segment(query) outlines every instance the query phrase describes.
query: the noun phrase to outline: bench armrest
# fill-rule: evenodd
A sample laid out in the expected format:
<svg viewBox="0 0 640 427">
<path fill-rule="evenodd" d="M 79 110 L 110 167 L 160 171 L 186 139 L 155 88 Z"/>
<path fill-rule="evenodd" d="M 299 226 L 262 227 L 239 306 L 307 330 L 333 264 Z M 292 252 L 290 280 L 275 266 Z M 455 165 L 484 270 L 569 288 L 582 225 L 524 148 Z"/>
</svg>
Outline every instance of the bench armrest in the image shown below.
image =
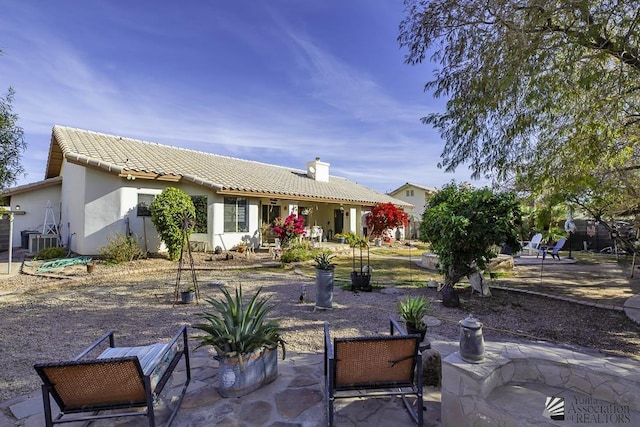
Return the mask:
<svg viewBox="0 0 640 427">
<path fill-rule="evenodd" d="M 96 341 L 77 356 L 72 360 L 78 361 L 89 353 L 97 347 L 102 343 L 108 338 L 110 347 L 114 347 L 114 331 L 112 330 L 106 333 L 106 334 Z"/>
<path fill-rule="evenodd" d="M 187 340 L 187 330 L 186 326 L 182 326 L 180 329 L 168 343 L 167 341 L 165 348 L 156 358 L 159 362 L 164 361 L 167 357 L 168 353 L 173 352 L 172 359 L 167 361 L 174 365 L 175 365 L 174 360 L 175 359 L 175 363 L 181 357 L 188 345 Z M 158 367 L 157 363 L 156 365 L 148 366 L 144 371 L 144 375 L 149 375 Z M 181 351 L 179 341 L 181 337 L 183 342 L 182 347 Z"/>
<path fill-rule="evenodd" d="M 405 328 L 399 323 L 397 319 L 392 316 L 390 318 L 390 335 L 394 336 L 396 331 L 397 332 L 401 335 L 408 335 L 408 334 Z"/>
</svg>

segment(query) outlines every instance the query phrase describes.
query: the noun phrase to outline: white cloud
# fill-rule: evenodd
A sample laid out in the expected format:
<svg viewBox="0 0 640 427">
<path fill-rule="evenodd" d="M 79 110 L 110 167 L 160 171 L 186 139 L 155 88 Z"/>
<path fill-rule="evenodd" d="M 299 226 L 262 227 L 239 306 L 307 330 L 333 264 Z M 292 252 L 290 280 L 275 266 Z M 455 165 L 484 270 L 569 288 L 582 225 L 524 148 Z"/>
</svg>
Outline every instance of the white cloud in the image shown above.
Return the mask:
<svg viewBox="0 0 640 427">
<path fill-rule="evenodd" d="M 436 168 L 442 144 L 437 133 L 418 122 L 430 107 L 400 99 L 392 87 L 384 87 L 376 71 L 338 57 L 306 33 L 296 28 L 276 11 L 265 7 L 264 20 L 251 31 L 251 25 L 237 18 L 235 22 L 222 13 L 214 19 L 221 34 L 228 38 L 229 49 L 241 49 L 256 62 L 255 78 L 242 85 L 229 85 L 223 76 L 212 72 L 206 81 L 191 80 L 192 75 L 182 68 L 169 78 L 144 78 L 128 64 L 94 58 L 91 43 L 60 37 L 58 23 L 39 15 L 36 10 L 15 7 L 15 22 L 0 17 L 0 24 L 8 28 L 6 55 L 0 58 L 0 81 L 10 82 L 16 89 L 15 109 L 28 138 L 29 156 L 24 158 L 30 181 L 41 178 L 44 172 L 52 125 L 58 124 L 111 133 L 215 153 L 259 160 L 303 169 L 306 162 L 318 156 L 331 163 L 333 173 L 384 191 L 392 189 L 407 181 L 436 186 L 451 179 Z M 113 49 L 118 51 L 136 32 L 114 41 Z M 146 26 L 141 32 L 156 32 L 157 28 Z M 35 25 L 27 18 L 34 12 Z"/>
</svg>

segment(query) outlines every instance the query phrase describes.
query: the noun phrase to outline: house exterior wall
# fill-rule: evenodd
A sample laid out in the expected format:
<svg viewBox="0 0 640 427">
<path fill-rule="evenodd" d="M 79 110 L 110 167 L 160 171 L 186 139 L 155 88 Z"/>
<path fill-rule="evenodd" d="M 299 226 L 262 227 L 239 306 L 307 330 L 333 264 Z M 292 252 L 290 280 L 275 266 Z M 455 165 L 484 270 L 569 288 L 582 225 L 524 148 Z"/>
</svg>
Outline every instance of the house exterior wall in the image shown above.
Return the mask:
<svg viewBox="0 0 640 427">
<path fill-rule="evenodd" d="M 15 209 L 16 206 L 20 206 L 20 210 L 25 214 L 14 215 L 13 238 L 13 246 L 20 246 L 21 240 L 21 231 L 36 231 L 42 234 L 44 223 L 47 201 L 51 202 L 55 219 L 58 220 L 60 213 L 60 201 L 61 189 L 60 185 L 54 185 L 39 189 L 35 189 L 29 192 L 13 195 L 11 198 L 11 208 Z"/>
<path fill-rule="evenodd" d="M 429 197 L 432 193 L 423 189 L 410 184 L 405 184 L 405 185 L 390 193 L 389 195 L 400 200 L 404 201 L 413 205 L 413 208 L 404 208 L 409 217 L 409 230 L 401 230 L 402 239 L 403 238 L 407 237 L 411 239 L 417 239 L 419 236 L 419 229 L 426 206 Z"/>
<path fill-rule="evenodd" d="M 218 227 L 223 230 L 223 198 L 217 196 L 211 191 L 199 186 L 144 180 L 130 180 L 99 171 L 72 164 L 65 164 L 62 189 L 62 201 L 63 211 L 62 218 L 63 228 L 68 223 L 68 230 L 72 235 L 71 250 L 81 255 L 97 255 L 101 246 L 105 245 L 110 237 L 118 233 L 129 233 L 137 237 L 142 248 L 150 252 L 161 252 L 166 250 L 150 217 L 137 216 L 138 194 L 158 195 L 165 187 L 173 186 L 190 195 L 206 196 L 208 200 L 208 233 L 195 233 L 190 236 L 191 241 L 205 242 L 207 248 L 214 247 L 213 231 Z M 214 221 L 212 215 L 215 211 L 213 206 L 217 199 L 220 204 L 220 218 Z"/>
<path fill-rule="evenodd" d="M 190 242 L 202 242 L 205 250 L 214 250 L 218 245 L 224 250 L 232 250 L 238 243 L 245 242 L 257 248 L 262 242 L 261 232 L 263 223 L 262 205 L 279 206 L 281 215 L 286 216 L 290 212 L 298 212 L 302 206 L 309 209 L 306 227 L 319 226 L 323 228 L 323 239 L 335 235 L 334 212 L 340 205 L 336 204 L 280 199 L 276 201 L 266 198 L 248 198 L 248 232 L 224 232 L 224 196 L 216 194 L 214 190 L 197 185 L 139 179 L 130 180 L 105 172 L 64 161 L 61 169 L 62 183 L 12 196 L 11 205 L 19 204 L 26 214 L 15 216 L 13 237 L 15 246 L 19 245 L 22 230 L 32 229 L 42 231 L 46 202 L 51 201 L 56 221 L 59 221 L 61 240 L 65 246 L 70 243 L 70 250 L 81 255 L 98 255 L 101 247 L 108 242 L 108 238 L 119 233 L 128 233 L 137 237 L 142 248 L 150 252 L 162 252 L 166 250 L 150 217 L 138 216 L 139 195 L 158 195 L 166 187 L 173 186 L 192 196 L 206 196 L 208 217 L 207 233 L 195 233 L 190 236 Z M 344 205 L 343 220 L 343 232 L 362 234 L 361 206 Z"/>
<path fill-rule="evenodd" d="M 413 208 L 406 208 L 405 212 L 411 216 L 421 219 L 424 212 L 426 203 L 427 203 L 428 193 L 423 189 L 418 188 L 414 186 L 405 186 L 400 189 L 390 194 L 393 197 L 406 202 L 412 204 Z M 413 195 L 407 195 L 407 191 L 413 191 Z"/>
<path fill-rule="evenodd" d="M 259 200 L 255 198 L 248 198 L 248 232 L 224 232 L 224 196 L 213 194 L 210 201 L 210 212 L 213 212 L 213 223 L 210 216 L 209 222 L 212 223 L 212 231 L 209 232 L 211 236 L 212 248 L 219 246 L 225 251 L 234 248 L 238 243 L 245 242 L 255 247 L 260 246 L 260 230 L 261 224 L 259 220 Z"/>
<path fill-rule="evenodd" d="M 85 181 L 86 169 L 77 165 L 69 164 L 64 160 L 61 170 L 62 181 L 60 198 L 61 220 L 62 229 L 61 232 L 63 243 L 71 242 L 70 249 L 77 252 L 78 244 L 84 235 L 84 214 L 85 192 Z"/>
</svg>

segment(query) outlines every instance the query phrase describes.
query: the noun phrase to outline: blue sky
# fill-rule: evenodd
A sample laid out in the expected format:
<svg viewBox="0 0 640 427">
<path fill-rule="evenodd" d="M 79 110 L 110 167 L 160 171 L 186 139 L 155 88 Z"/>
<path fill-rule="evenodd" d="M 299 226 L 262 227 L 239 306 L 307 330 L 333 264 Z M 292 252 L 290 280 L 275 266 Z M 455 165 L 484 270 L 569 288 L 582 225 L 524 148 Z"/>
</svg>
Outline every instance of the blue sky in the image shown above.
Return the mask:
<svg viewBox="0 0 640 427">
<path fill-rule="evenodd" d="M 144 0 L 30 1 L 0 0 L 0 49 L 0 93 L 12 85 L 16 92 L 14 111 L 19 115 L 28 148 L 21 160 L 28 174 L 19 184 L 43 180 L 52 127 L 58 124 L 301 169 L 316 156 L 331 164 L 330 174 L 344 177 L 385 193 L 409 182 L 438 187 L 452 180 L 469 182 L 469 171 L 462 167 L 453 175 L 437 168 L 443 143 L 437 132 L 419 121 L 425 114 L 443 109 L 444 100 L 435 100 L 422 88 L 432 74 L 432 65 L 410 66 L 403 63 L 404 53 L 396 40 L 404 9 L 401 0 L 334 0 L 154 1 Z"/>
</svg>

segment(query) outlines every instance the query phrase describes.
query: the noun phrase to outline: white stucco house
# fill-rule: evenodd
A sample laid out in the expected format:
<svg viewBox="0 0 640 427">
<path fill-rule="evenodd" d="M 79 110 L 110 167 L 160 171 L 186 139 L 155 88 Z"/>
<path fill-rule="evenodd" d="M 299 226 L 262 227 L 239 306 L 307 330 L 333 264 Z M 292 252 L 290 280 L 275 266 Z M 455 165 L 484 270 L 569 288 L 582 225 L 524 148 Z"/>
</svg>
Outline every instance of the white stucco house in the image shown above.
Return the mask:
<svg viewBox="0 0 640 427">
<path fill-rule="evenodd" d="M 306 169 L 295 169 L 174 147 L 119 136 L 55 125 L 53 129 L 44 180 L 10 189 L 2 194 L 9 197 L 11 209 L 22 212 L 14 218 L 13 242 L 20 242 L 26 231 L 41 232 L 47 223 L 47 210 L 55 220 L 61 243 L 80 255 L 95 255 L 111 234 L 126 233 L 138 236 L 143 247 L 150 252 L 162 251 L 162 244 L 152 223 L 147 208 L 153 197 L 169 186 L 178 188 L 190 195 L 198 208 L 197 229 L 190 240 L 208 251 L 218 246 L 227 251 L 242 241 L 256 246 L 263 243 L 263 227 L 278 216 L 284 217 L 291 213 L 302 215 L 309 230 L 321 230 L 324 239 L 340 232 L 353 232 L 362 235 L 362 215 L 375 204 L 392 202 L 401 209 L 412 209 L 410 203 L 373 190 L 343 178 L 330 175 L 329 164 L 316 158 L 306 164 Z"/>
<path fill-rule="evenodd" d="M 419 233 L 419 224 L 422 220 L 422 217 L 429 197 L 437 192 L 436 188 L 424 185 L 407 182 L 396 189 L 388 193 L 389 196 L 403 201 L 411 206 L 404 208 L 405 212 L 409 215 L 410 238 L 417 238 Z"/>
</svg>

